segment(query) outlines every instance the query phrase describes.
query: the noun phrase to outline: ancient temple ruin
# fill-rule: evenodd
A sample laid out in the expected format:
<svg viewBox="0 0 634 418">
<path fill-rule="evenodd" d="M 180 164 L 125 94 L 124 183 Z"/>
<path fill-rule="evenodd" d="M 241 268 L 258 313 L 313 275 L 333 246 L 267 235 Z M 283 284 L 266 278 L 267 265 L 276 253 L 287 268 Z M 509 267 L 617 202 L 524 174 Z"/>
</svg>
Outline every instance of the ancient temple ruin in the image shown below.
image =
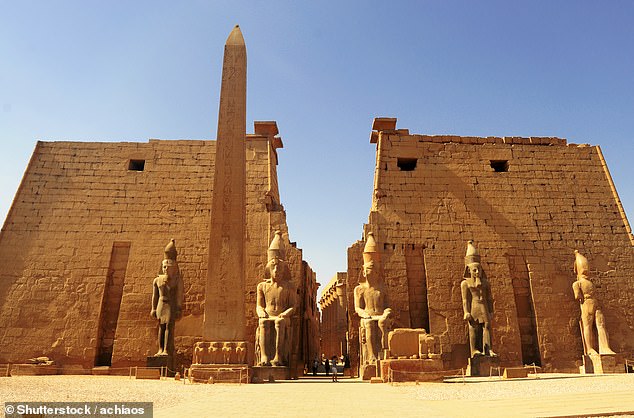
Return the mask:
<svg viewBox="0 0 634 418">
<path fill-rule="evenodd" d="M 157 320 L 151 316 L 152 281 L 160 270 L 163 251 L 170 239 L 175 239 L 184 293 L 182 316 L 175 325 L 175 367 L 191 364 L 195 342 L 212 339 L 238 340 L 247 343 L 247 364 L 253 364 L 255 333 L 258 321 L 255 309 L 257 284 L 262 280 L 269 245 L 277 230 L 284 242 L 291 280 L 297 291 L 298 314 L 293 320 L 290 367 L 299 370 L 318 353 L 318 314 L 316 308 L 316 276 L 289 235 L 277 179 L 278 152 L 283 146 L 275 121 L 255 122 L 254 133 L 245 135 L 245 107 L 236 107 L 235 89 L 223 96 L 220 115 L 218 134 L 243 144 L 241 148 L 228 151 L 213 140 L 169 140 L 151 139 L 146 143 L 38 142 L 0 234 L 0 261 L 4 267 L 0 276 L 0 362 L 19 363 L 30 357 L 47 356 L 64 366 L 103 367 L 145 366 L 146 357 L 157 352 Z M 215 180 L 219 161 L 227 161 L 228 153 L 243 161 L 244 179 L 234 187 L 242 188 L 244 216 L 229 220 L 243 228 L 228 250 L 223 226 L 214 226 L 219 209 L 211 204 L 215 194 L 238 192 Z M 208 278 L 209 263 L 217 263 L 209 248 L 243 258 L 241 267 L 227 259 L 225 268 L 242 270 Z M 223 92 L 233 89 L 223 75 Z M 235 166 L 231 160 L 222 166 L 225 172 Z M 237 36 L 234 30 L 227 43 L 234 44 Z M 246 78 L 246 59 L 241 70 Z"/>
<path fill-rule="evenodd" d="M 383 263 L 389 303 L 394 315 L 395 328 L 423 329 L 436 338 L 445 370 L 465 368 L 469 354 L 469 339 L 463 311 L 460 286 L 463 278 L 466 241 L 476 241 L 492 294 L 492 344 L 502 366 L 539 365 L 546 371 L 578 371 L 584 353 L 579 322 L 579 304 L 570 288 L 576 278 L 573 269 L 576 248 L 590 260 L 596 290 L 602 302 L 612 350 L 630 358 L 634 353 L 634 318 L 630 313 L 634 299 L 634 242 L 631 231 L 599 146 L 572 144 L 561 138 L 548 138 L 431 136 L 409 133 L 408 129 L 396 129 L 396 118 L 377 118 L 369 141 L 376 146 L 374 189 L 368 222 L 363 226 L 363 239 L 372 232 L 383 253 Z M 348 251 L 347 309 L 350 321 L 348 341 L 351 361 L 358 362 L 360 319 L 355 312 L 353 289 L 361 279 L 365 240 L 353 244 Z"/>
</svg>

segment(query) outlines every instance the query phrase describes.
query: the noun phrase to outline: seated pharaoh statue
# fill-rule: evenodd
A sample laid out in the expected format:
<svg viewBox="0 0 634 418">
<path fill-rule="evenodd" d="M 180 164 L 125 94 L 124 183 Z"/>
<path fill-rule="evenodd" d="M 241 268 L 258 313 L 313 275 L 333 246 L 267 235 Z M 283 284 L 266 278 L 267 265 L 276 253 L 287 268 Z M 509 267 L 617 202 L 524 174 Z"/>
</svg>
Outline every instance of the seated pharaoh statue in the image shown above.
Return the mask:
<svg viewBox="0 0 634 418">
<path fill-rule="evenodd" d="M 372 233 L 368 233 L 363 254 L 364 263 L 362 273 L 363 278 L 354 290 L 354 301 L 355 311 L 360 318 L 361 364 L 375 364 L 377 360 L 382 358 L 383 350 L 388 349 L 388 335 L 392 325 L 392 311 L 387 306 L 387 299 L 381 266 L 381 257 Z"/>
<path fill-rule="evenodd" d="M 480 256 L 471 239 L 467 245 L 467 250 L 465 258 L 465 268 L 461 285 L 461 290 L 464 318 L 468 325 L 468 330 L 470 350 L 470 356 L 473 357 L 484 355 L 491 356 L 496 356 L 491 347 L 491 315 L 493 311 L 492 299 L 486 276 L 480 262 Z"/>
<path fill-rule="evenodd" d="M 155 356 L 164 356 L 171 355 L 173 350 L 174 326 L 176 320 L 180 318 L 183 301 L 183 283 L 177 261 L 177 253 L 174 239 L 172 239 L 165 248 L 164 252 L 165 256 L 162 262 L 159 274 L 153 281 L 153 290 L 151 316 L 158 319 L 159 323 L 158 340 L 159 349 Z"/>
<path fill-rule="evenodd" d="M 572 286 L 575 299 L 579 301 L 581 310 L 582 335 L 585 354 L 593 355 L 597 355 L 597 345 L 593 325 L 596 325 L 598 337 L 598 354 L 616 354 L 609 348 L 608 335 L 605 326 L 604 316 L 599 302 L 595 294 L 595 285 L 588 279 L 589 269 L 588 260 L 575 249 L 575 261 L 574 270 L 577 275 L 577 279 Z"/>
<path fill-rule="evenodd" d="M 291 348 L 291 318 L 294 314 L 296 309 L 296 291 L 290 280 L 290 271 L 285 258 L 281 232 L 277 230 L 268 250 L 268 262 L 265 268 L 265 280 L 257 285 L 257 295 L 256 310 L 259 322 L 256 332 L 256 364 L 260 366 L 288 366 Z"/>
</svg>

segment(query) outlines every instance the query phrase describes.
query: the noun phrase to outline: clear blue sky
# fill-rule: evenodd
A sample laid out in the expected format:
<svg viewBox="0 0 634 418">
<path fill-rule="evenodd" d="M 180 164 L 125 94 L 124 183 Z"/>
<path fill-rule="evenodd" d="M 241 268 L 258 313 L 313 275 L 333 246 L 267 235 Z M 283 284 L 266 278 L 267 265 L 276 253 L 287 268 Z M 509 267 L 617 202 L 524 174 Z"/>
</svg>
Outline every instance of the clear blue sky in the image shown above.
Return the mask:
<svg viewBox="0 0 634 418">
<path fill-rule="evenodd" d="M 248 132 L 252 132 L 253 120 L 276 120 L 286 148 L 280 150 L 279 183 L 292 237 L 317 272 L 319 281 L 326 284 L 336 271 L 346 270 L 346 248 L 360 237 L 370 209 L 375 149 L 369 142 L 372 119 L 378 116 L 398 117 L 398 126 L 416 133 L 485 136 L 559 136 L 574 142 L 601 145 L 626 210 L 633 214 L 634 192 L 629 180 L 634 173 L 634 1 L 543 1 L 519 2 L 497 1 L 249 1 L 32 1 L 0 0 L 0 217 L 4 219 L 36 140 L 145 141 L 149 138 L 172 139 L 215 139 L 223 45 L 234 24 L 240 24 L 246 41 L 248 57 Z"/>
</svg>

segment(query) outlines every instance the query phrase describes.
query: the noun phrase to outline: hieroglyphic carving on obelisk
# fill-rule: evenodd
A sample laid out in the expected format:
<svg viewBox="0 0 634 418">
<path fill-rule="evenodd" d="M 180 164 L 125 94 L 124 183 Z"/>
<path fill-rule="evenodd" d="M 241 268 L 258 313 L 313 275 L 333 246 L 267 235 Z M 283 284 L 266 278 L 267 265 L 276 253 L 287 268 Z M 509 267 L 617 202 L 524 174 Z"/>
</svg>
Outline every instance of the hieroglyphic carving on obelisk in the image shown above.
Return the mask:
<svg viewBox="0 0 634 418">
<path fill-rule="evenodd" d="M 203 336 L 206 341 L 230 341 L 245 340 L 245 313 L 244 284 L 245 280 L 246 168 L 245 144 L 246 128 L 246 48 L 240 28 L 236 26 L 230 34 L 225 44 L 216 145 L 215 171 L 212 202 L 208 270 L 206 288 Z"/>
</svg>

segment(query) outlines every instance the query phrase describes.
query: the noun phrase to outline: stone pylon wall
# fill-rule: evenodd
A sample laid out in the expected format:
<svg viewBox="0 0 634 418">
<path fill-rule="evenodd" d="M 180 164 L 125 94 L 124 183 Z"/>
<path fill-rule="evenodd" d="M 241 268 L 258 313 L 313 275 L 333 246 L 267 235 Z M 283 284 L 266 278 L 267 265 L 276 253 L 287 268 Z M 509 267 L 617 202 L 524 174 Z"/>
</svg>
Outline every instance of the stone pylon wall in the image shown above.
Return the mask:
<svg viewBox="0 0 634 418">
<path fill-rule="evenodd" d="M 112 367 L 138 365 L 157 350 L 157 321 L 150 317 L 152 280 L 158 273 L 165 246 L 171 237 L 176 239 L 179 266 L 184 279 L 185 300 L 183 318 L 176 323 L 175 347 L 184 363 L 191 360 L 193 343 L 201 339 L 214 165 L 215 141 L 177 140 L 151 140 L 147 143 L 106 143 L 38 142 L 0 236 L 0 260 L 3 266 L 0 280 L 0 362 L 20 362 L 30 357 L 46 355 L 61 363 L 93 367 L 99 348 L 100 315 L 104 299 L 112 301 L 111 292 L 103 292 L 117 275 L 110 270 L 126 264 L 113 346 Z M 268 137 L 249 135 L 247 139 L 247 260 L 244 310 L 251 355 L 253 351 L 255 320 L 255 289 L 263 274 L 268 246 L 275 229 L 284 230 L 294 278 L 299 289 L 307 284 L 302 252 L 289 244 L 284 210 L 280 203 L 276 172 L 277 154 Z M 145 160 L 144 171 L 128 170 L 130 160 Z M 302 327 L 297 326 L 297 353 L 301 352 Z M 127 261 L 125 252 L 112 250 L 128 246 Z"/>
<path fill-rule="evenodd" d="M 634 353 L 634 317 L 630 312 L 634 299 L 634 252 L 631 232 L 599 148 L 592 146 L 569 144 L 559 138 L 488 138 L 412 135 L 405 130 L 373 132 L 373 142 L 378 143 L 373 204 L 364 232 L 372 231 L 383 252 L 383 263 L 391 307 L 395 310 L 398 327 L 422 326 L 440 337 L 450 367 L 463 367 L 468 355 L 467 331 L 462 316 L 460 282 L 463 276 L 467 240 L 475 239 L 493 295 L 493 348 L 505 366 L 536 362 L 550 370 L 575 370 L 583 352 L 579 327 L 580 309 L 572 294 L 574 250 L 578 250 L 588 258 L 599 298 L 603 303 L 612 349 L 630 356 Z M 363 242 L 357 242 L 348 250 L 348 305 L 353 313 L 352 293 L 361 269 Z M 350 343 L 358 345 L 358 316 L 351 314 Z"/>
</svg>

